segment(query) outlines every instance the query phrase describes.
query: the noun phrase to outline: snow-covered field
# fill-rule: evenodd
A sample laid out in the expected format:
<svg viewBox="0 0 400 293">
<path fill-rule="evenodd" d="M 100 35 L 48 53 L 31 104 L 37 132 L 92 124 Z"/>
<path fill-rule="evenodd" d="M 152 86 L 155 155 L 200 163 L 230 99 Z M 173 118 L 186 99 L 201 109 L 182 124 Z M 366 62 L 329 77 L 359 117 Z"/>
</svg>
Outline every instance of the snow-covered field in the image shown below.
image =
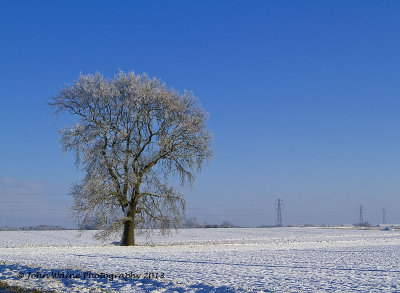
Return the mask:
<svg viewBox="0 0 400 293">
<path fill-rule="evenodd" d="M 244 292 L 252 291 L 265 292 L 400 292 L 400 231 L 308 228 L 244 228 L 242 229 L 183 229 L 167 238 L 138 238 L 136 247 L 120 247 L 112 244 L 116 239 L 104 243 L 92 239 L 93 231 L 86 232 L 79 238 L 77 231 L 8 231 L 0 232 L 0 279 L 12 285 L 64 292 Z"/>
</svg>

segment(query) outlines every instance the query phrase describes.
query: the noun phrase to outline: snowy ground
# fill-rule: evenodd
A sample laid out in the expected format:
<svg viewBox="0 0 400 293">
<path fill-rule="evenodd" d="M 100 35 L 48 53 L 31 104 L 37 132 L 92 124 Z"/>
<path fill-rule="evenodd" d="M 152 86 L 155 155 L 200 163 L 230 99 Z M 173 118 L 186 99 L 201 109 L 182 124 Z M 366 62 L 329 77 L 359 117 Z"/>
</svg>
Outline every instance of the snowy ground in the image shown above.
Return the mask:
<svg viewBox="0 0 400 293">
<path fill-rule="evenodd" d="M 257 228 L 252 229 L 183 229 L 167 238 L 138 239 L 138 247 L 121 247 L 111 244 L 115 239 L 106 243 L 96 241 L 92 239 L 93 231 L 86 232 L 78 239 L 76 231 L 8 231 L 0 232 L 0 279 L 12 285 L 62 292 L 213 292 L 245 292 L 249 291 L 268 292 L 400 292 L 400 231 L 309 228 Z M 108 275 L 94 275 L 102 273 Z"/>
</svg>

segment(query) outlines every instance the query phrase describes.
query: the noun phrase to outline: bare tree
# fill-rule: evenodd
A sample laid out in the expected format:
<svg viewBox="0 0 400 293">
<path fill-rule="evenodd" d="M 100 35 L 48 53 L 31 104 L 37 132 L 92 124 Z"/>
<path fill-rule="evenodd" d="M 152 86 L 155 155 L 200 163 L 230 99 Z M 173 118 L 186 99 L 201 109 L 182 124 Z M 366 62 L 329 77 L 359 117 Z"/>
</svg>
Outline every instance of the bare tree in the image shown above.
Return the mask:
<svg viewBox="0 0 400 293">
<path fill-rule="evenodd" d="M 93 214 L 101 218 L 102 232 L 97 237 L 104 237 L 123 228 L 121 246 L 135 245 L 135 228 L 138 232 L 157 226 L 163 234 L 170 229 L 179 227 L 184 212 L 185 204 L 184 196 L 168 183 L 176 176 L 180 179 L 182 184 L 193 182 L 195 171 L 200 171 L 204 162 L 209 160 L 213 154 L 211 148 L 212 137 L 206 128 L 207 113 L 202 109 L 191 92 L 186 91 L 182 93 L 168 88 L 159 79 L 152 79 L 145 75 L 137 75 L 133 72 L 128 73 L 120 72 L 111 80 L 105 79 L 99 72 L 94 75 L 81 75 L 77 81 L 61 90 L 49 104 L 53 106 L 56 113 L 65 112 L 75 118 L 71 125 L 61 130 L 61 142 L 64 152 L 71 151 L 76 155 L 76 164 L 84 170 L 86 175 L 81 182 L 73 186 L 72 191 L 75 200 L 73 209 L 78 217 L 82 217 L 84 223 Z"/>
</svg>

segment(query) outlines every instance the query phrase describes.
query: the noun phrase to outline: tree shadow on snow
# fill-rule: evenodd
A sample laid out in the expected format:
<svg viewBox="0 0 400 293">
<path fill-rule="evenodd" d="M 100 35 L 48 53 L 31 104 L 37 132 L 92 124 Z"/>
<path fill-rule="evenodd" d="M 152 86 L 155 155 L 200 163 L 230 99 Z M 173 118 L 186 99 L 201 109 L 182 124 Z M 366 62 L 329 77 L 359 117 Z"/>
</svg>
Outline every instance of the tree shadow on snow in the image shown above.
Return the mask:
<svg viewBox="0 0 400 293">
<path fill-rule="evenodd" d="M 150 292 L 163 289 L 167 292 L 197 292 L 202 293 L 211 292 L 222 293 L 249 292 L 246 290 L 225 286 L 216 287 L 212 285 L 203 283 L 186 286 L 183 284 L 176 284 L 170 281 L 147 278 L 124 278 L 123 276 L 110 278 L 105 274 L 101 278 L 101 273 L 86 271 L 75 269 L 48 269 L 40 267 L 30 267 L 25 265 L 13 264 L 0 264 L 0 271 L 3 272 L 0 276 L 0 280 L 18 280 L 19 285 L 25 287 L 32 287 L 32 280 L 37 281 L 33 284 L 35 288 L 39 288 L 43 290 L 52 290 L 49 287 L 49 279 L 58 280 L 63 285 L 58 284 L 58 289 L 68 292 L 75 291 L 85 288 L 92 289 L 96 289 L 124 291 L 129 290 L 133 292 Z M 83 277 L 90 272 L 92 275 Z"/>
</svg>

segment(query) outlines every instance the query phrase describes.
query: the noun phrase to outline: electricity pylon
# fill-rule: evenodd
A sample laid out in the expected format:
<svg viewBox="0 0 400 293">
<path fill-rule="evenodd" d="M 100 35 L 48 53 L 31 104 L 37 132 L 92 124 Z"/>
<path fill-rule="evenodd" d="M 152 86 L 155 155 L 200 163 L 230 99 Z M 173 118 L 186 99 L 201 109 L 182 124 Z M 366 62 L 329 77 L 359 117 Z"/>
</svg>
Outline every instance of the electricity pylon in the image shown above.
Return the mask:
<svg viewBox="0 0 400 293">
<path fill-rule="evenodd" d="M 383 207 L 382 214 L 383 219 L 382 217 L 382 223 L 385 224 L 386 224 L 386 211 Z"/>
<path fill-rule="evenodd" d="M 362 205 L 360 205 L 359 208 L 359 224 L 362 225 L 363 225 L 364 221 L 363 216 L 363 211 L 364 209 Z"/>
<path fill-rule="evenodd" d="M 282 216 L 283 202 L 281 199 L 277 199 L 275 203 L 276 217 L 277 215 L 276 222 L 276 226 L 278 227 L 282 227 L 283 225 L 282 220 Z"/>
</svg>

